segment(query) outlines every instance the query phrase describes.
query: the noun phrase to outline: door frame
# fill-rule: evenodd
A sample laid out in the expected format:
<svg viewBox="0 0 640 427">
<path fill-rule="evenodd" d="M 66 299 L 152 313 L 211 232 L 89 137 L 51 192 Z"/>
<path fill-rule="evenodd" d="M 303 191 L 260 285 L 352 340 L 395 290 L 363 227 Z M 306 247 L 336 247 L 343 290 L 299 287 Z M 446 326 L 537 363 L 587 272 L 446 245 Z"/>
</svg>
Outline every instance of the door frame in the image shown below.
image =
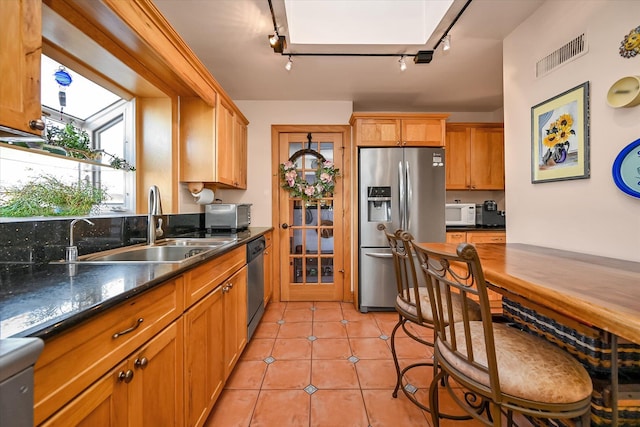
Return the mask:
<svg viewBox="0 0 640 427">
<path fill-rule="evenodd" d="M 343 263 L 344 269 L 342 302 L 353 302 L 354 296 L 352 274 L 353 259 L 352 252 L 353 230 L 352 225 L 353 211 L 352 188 L 351 190 L 353 165 L 352 161 L 351 125 L 271 125 L 272 177 L 272 223 L 274 228 L 272 253 L 279 254 L 281 245 L 279 215 L 280 208 L 279 201 L 279 192 L 284 191 L 280 186 L 279 167 L 280 163 L 279 142 L 281 133 L 342 133 L 342 144 L 343 167 L 340 171 L 340 178 L 343 182 L 343 210 L 342 217 L 344 234 Z M 281 297 L 281 272 L 279 260 L 274 260 L 272 277 L 273 289 L 272 301 L 279 302 Z"/>
</svg>

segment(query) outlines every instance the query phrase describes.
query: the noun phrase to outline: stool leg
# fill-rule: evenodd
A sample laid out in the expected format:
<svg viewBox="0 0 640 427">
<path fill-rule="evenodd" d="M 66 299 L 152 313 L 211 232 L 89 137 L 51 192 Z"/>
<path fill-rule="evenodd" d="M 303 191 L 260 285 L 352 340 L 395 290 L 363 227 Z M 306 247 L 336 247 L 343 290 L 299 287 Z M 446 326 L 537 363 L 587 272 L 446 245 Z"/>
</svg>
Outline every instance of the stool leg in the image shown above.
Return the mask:
<svg viewBox="0 0 640 427">
<path fill-rule="evenodd" d="M 402 375 L 397 356 L 395 344 L 395 336 L 398 329 L 404 321 L 403 317 L 399 314 L 399 319 L 392 332 L 391 337 L 391 347 L 392 355 L 396 369 L 397 379 L 396 385 L 394 390 L 392 394 L 393 398 L 397 398 L 399 388 L 401 387 L 402 379 Z"/>
</svg>

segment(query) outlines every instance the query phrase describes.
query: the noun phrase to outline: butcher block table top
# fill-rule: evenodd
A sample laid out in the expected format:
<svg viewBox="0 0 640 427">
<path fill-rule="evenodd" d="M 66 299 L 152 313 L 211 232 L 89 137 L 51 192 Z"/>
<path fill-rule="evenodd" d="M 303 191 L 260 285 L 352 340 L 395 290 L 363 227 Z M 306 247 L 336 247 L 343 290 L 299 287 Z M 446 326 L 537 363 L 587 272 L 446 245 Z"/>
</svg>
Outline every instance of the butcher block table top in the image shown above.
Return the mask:
<svg viewBox="0 0 640 427">
<path fill-rule="evenodd" d="M 634 343 L 640 344 L 640 263 L 524 244 L 510 243 L 506 244 L 475 244 L 481 262 L 485 277 L 491 289 L 508 297 L 515 296 L 580 323 L 603 330 Z M 457 244 L 445 243 L 418 243 L 421 247 L 440 251 L 455 252 Z"/>
</svg>

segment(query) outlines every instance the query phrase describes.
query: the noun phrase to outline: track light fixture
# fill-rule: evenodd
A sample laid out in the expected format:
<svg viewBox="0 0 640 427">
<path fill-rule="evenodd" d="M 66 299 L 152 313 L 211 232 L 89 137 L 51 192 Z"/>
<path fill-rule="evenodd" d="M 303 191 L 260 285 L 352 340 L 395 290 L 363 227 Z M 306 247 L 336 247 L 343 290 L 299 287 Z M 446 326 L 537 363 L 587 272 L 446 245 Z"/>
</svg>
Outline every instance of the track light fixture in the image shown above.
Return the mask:
<svg viewBox="0 0 640 427">
<path fill-rule="evenodd" d="M 451 36 L 448 34 L 444 36 L 442 40 L 443 46 L 443 51 L 446 51 L 450 49 L 450 40 Z"/>
<path fill-rule="evenodd" d="M 399 62 L 400 71 L 405 71 L 407 67 L 405 60 L 405 56 L 403 56 L 399 59 L 398 63 Z"/>
<path fill-rule="evenodd" d="M 286 48 L 286 40 L 285 36 L 282 36 L 277 34 L 270 35 L 269 38 L 269 42 L 274 51 L 274 53 L 278 53 L 282 54 L 283 53 L 285 48 Z"/>
<path fill-rule="evenodd" d="M 405 61 L 406 57 L 413 57 L 414 63 L 419 64 L 426 64 L 432 61 L 434 51 L 438 48 L 441 43 L 443 44 L 443 51 L 450 50 L 450 37 L 449 32 L 470 4 L 472 0 L 466 0 L 465 4 L 457 14 L 444 33 L 442 38 L 438 40 L 432 50 L 421 50 L 414 54 L 404 53 L 315 53 L 285 52 L 287 45 L 285 36 L 280 35 L 273 8 L 272 0 L 268 0 L 269 7 L 274 28 L 274 34 L 268 36 L 270 45 L 276 53 L 283 55 L 288 55 L 289 59 L 285 67 L 288 72 L 292 67 L 292 56 L 320 56 L 343 57 L 400 57 L 399 61 L 400 70 L 405 71 L 407 66 Z"/>
</svg>

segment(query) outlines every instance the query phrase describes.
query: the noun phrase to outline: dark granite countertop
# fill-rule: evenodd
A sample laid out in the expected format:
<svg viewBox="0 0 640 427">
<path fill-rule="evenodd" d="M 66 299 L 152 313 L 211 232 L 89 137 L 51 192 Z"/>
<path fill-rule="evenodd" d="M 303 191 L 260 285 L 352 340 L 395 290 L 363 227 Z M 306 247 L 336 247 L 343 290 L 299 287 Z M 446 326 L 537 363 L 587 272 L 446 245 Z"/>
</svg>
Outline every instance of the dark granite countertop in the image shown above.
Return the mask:
<svg viewBox="0 0 640 427">
<path fill-rule="evenodd" d="M 15 337 L 38 337 L 45 340 L 103 311 L 152 288 L 156 285 L 182 273 L 207 260 L 213 259 L 270 231 L 271 227 L 253 227 L 237 234 L 238 239 L 235 244 L 209 256 L 202 256 L 184 265 L 158 263 L 154 264 L 126 264 L 122 263 L 102 265 L 90 264 L 75 264 L 76 270 L 74 275 L 69 274 L 70 264 L 47 264 L 31 272 L 5 278 L 0 281 L 0 338 Z M 193 233 L 187 237 L 205 237 Z"/>
<path fill-rule="evenodd" d="M 498 227 L 468 226 L 462 227 L 464 226 L 447 226 L 445 231 L 506 231 L 506 227 Z"/>
</svg>

